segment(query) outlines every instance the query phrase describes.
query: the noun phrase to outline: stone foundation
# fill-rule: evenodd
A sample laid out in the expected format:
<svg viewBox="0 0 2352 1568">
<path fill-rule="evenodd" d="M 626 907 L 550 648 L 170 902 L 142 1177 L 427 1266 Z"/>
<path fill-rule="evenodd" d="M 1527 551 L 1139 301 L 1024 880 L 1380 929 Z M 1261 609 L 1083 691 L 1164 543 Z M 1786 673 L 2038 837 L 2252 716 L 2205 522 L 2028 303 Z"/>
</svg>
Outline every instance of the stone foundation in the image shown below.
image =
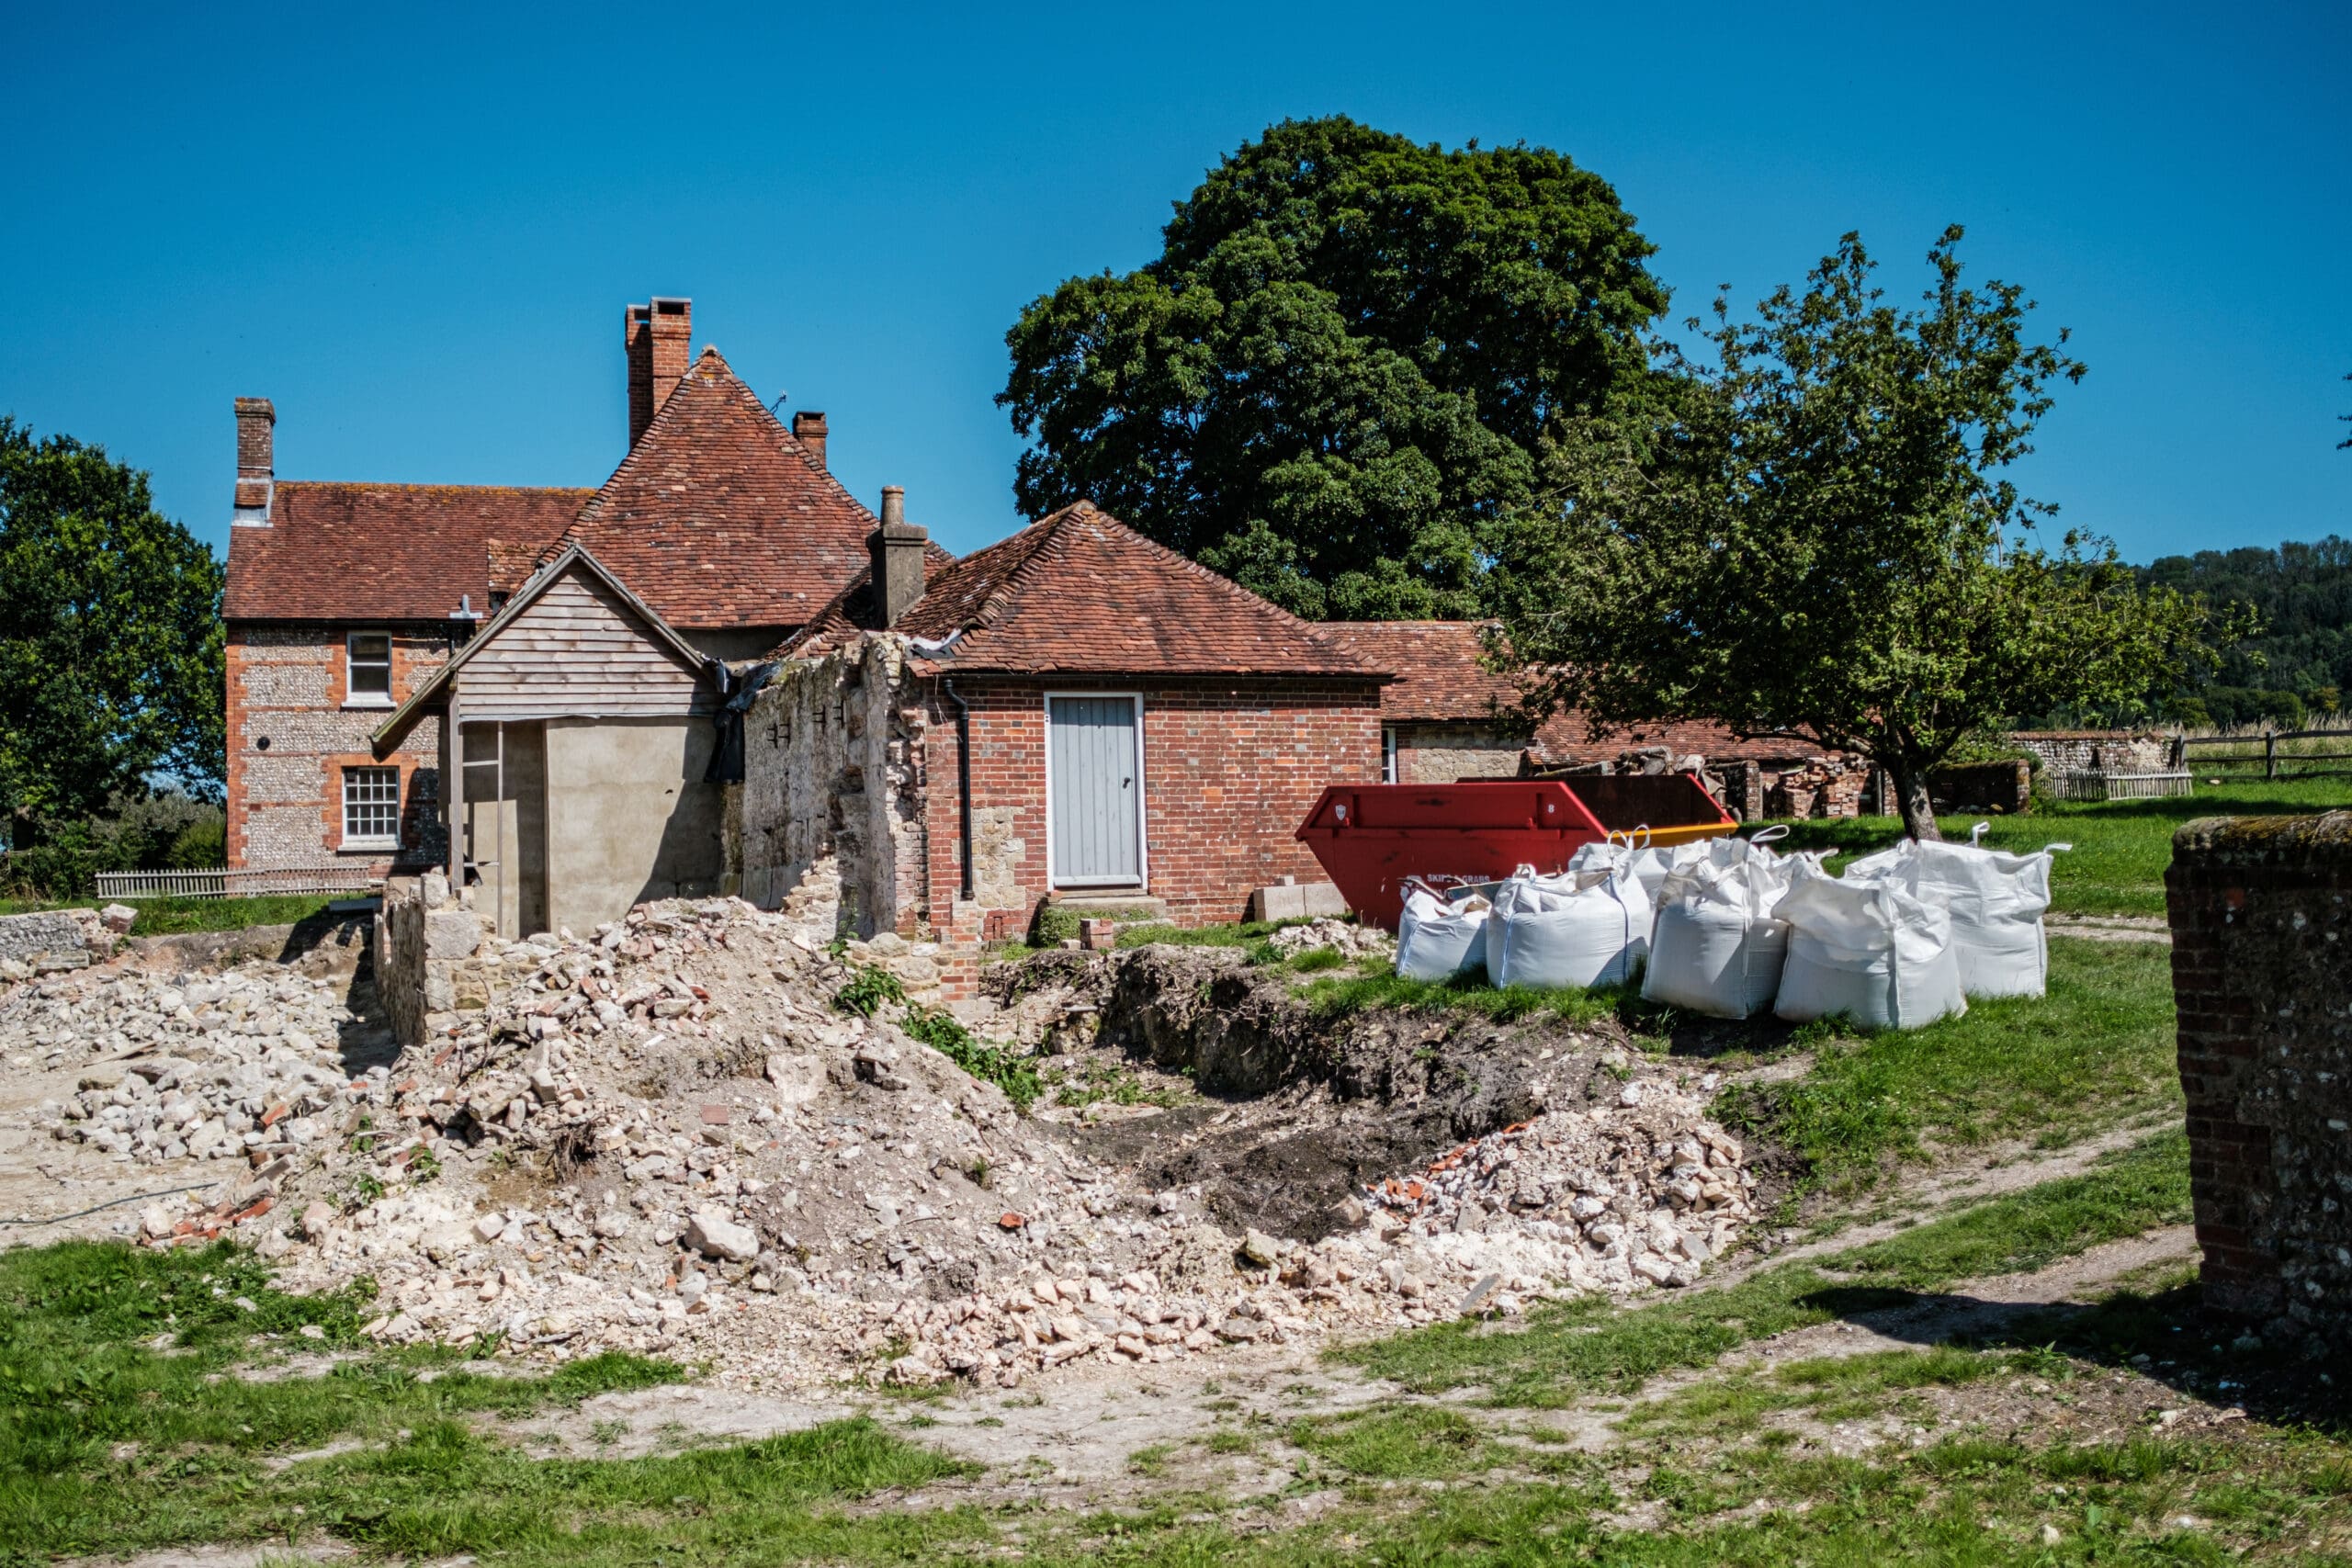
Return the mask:
<svg viewBox="0 0 2352 1568">
<path fill-rule="evenodd" d="M 2178 1057 L 2191 1149 L 2191 1182 L 2206 1302 L 2215 1309 L 2269 1321 L 2271 1336 L 2341 1336 L 2352 1324 L 2352 811 L 2312 816 L 2199 819 L 2178 830 L 2166 879 L 2178 1027 Z"/>
<path fill-rule="evenodd" d="M 454 897 L 445 874 L 435 870 L 416 877 L 388 877 L 376 929 L 375 969 L 379 992 L 400 1045 L 417 1045 L 450 1022 L 455 1013 L 482 1009 L 490 996 L 492 977 L 481 960 L 486 924 L 473 908 L 472 889 Z"/>
</svg>

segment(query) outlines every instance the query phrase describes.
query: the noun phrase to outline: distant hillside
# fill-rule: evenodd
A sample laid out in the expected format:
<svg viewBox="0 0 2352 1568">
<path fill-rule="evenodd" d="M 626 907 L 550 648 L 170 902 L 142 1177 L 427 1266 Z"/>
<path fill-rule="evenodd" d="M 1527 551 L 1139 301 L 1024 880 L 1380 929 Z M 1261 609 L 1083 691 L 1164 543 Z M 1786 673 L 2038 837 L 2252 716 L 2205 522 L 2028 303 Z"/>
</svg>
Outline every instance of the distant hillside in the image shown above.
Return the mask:
<svg viewBox="0 0 2352 1568">
<path fill-rule="evenodd" d="M 2245 724 L 2268 719 L 2290 726 L 2338 713 L 2352 684 L 2352 541 L 2333 536 L 2314 543 L 2286 543 L 2274 549 L 2250 547 L 2161 558 L 2139 571 L 2143 581 L 2203 594 L 2216 605 L 2236 601 L 2253 606 L 2262 617 L 2262 634 L 2229 650 L 2206 682 L 2173 700 L 2174 716 L 2192 723 Z"/>
</svg>

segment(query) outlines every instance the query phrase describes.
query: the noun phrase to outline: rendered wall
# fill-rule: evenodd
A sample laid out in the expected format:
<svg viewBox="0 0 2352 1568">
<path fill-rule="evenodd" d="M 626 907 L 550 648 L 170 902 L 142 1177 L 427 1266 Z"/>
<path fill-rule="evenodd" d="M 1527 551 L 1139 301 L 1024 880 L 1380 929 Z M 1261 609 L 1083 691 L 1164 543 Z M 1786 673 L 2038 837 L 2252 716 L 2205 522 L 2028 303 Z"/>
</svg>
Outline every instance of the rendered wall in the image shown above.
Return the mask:
<svg viewBox="0 0 2352 1568">
<path fill-rule="evenodd" d="M 718 894 L 723 862 L 721 787 L 704 781 L 715 736 L 709 718 L 684 716 L 673 718 L 552 719 L 546 722 L 546 875 L 548 925 L 581 932 L 623 917 L 633 904 L 657 898 Z"/>
<path fill-rule="evenodd" d="M 2340 1337 L 2352 1324 L 2352 811 L 2312 816 L 2199 819 L 2178 829 L 2166 878 L 2178 1031 L 2178 1058 L 2191 1151 L 2191 1184 L 2205 1296 L 2211 1307 L 2270 1321 L 2267 1337 Z"/>
</svg>

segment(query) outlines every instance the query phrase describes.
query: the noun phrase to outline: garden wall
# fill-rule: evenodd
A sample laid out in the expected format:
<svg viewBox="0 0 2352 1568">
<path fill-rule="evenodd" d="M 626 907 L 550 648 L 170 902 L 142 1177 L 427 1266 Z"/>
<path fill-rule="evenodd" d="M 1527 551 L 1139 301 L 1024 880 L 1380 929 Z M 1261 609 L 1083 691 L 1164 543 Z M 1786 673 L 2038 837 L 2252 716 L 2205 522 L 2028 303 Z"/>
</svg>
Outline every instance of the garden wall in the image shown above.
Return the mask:
<svg viewBox="0 0 2352 1568">
<path fill-rule="evenodd" d="M 2309 817 L 2201 818 L 2179 829 L 2166 878 L 2178 1022 L 2178 1058 L 2191 1150 L 2191 1183 L 2206 1300 L 2215 1309 L 2265 1319 L 2298 1338 L 2341 1334 L 2352 1322 L 2352 810 Z"/>
</svg>

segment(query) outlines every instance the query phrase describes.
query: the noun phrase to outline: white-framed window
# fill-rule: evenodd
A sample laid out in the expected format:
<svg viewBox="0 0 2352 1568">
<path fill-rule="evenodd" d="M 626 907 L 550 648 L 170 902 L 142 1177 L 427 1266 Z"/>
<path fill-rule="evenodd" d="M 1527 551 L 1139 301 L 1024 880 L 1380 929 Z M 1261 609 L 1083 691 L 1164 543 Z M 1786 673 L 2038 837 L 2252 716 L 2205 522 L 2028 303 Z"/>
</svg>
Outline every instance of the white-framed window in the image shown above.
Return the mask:
<svg viewBox="0 0 2352 1568">
<path fill-rule="evenodd" d="M 1398 783 L 1397 735 L 1395 727 L 1389 726 L 1382 728 L 1382 751 L 1383 783 L 1392 784 Z"/>
<path fill-rule="evenodd" d="M 391 637 L 387 633 L 352 632 L 346 637 L 346 705 L 354 706 L 393 706 L 391 678 Z"/>
<path fill-rule="evenodd" d="M 354 767 L 343 769 L 343 847 L 346 849 L 397 849 L 400 844 L 400 770 L 396 767 Z"/>
</svg>

